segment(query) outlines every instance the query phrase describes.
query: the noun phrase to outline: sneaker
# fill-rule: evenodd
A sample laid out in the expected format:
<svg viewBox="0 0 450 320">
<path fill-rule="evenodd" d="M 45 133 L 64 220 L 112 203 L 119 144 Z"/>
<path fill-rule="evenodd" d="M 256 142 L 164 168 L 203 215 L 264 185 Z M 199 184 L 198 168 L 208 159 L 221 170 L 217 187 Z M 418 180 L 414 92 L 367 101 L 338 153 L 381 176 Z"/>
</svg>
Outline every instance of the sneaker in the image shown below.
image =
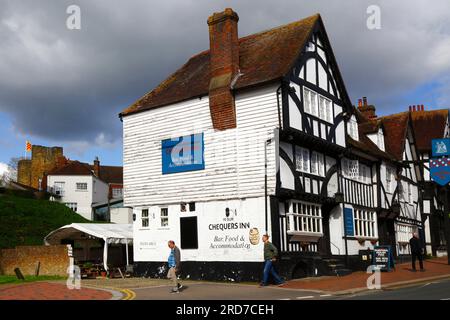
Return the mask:
<svg viewBox="0 0 450 320">
<path fill-rule="evenodd" d="M 278 282 L 277 286 L 282 286 L 287 282 L 283 281 L 279 283 Z"/>
<path fill-rule="evenodd" d="M 171 290 L 170 293 L 174 294 L 175 293 L 181 293 L 177 290 Z"/>
<path fill-rule="evenodd" d="M 416 269 L 412 269 L 411 272 L 417 272 L 417 270 Z"/>
<path fill-rule="evenodd" d="M 178 288 L 179 290 L 183 288 L 183 285 L 182 284 L 178 284 Z"/>
<path fill-rule="evenodd" d="M 267 284 L 261 283 L 260 282 L 259 287 L 265 287 L 269 285 Z"/>
</svg>

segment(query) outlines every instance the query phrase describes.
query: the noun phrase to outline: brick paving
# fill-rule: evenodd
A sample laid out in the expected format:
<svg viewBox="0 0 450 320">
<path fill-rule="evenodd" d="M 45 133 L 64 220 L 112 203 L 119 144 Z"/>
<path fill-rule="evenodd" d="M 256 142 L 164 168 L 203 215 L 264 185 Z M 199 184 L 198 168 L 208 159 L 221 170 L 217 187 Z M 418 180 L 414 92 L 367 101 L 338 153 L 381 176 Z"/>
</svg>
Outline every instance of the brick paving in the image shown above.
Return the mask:
<svg viewBox="0 0 450 320">
<path fill-rule="evenodd" d="M 79 290 L 75 289 L 71 290 L 67 288 L 65 284 L 42 282 L 37 282 L 33 283 L 30 283 L 14 285 L 8 285 L 0 286 L 0 300 L 108 300 L 113 297 L 112 293 L 107 291 L 87 288 L 82 288 Z"/>
<path fill-rule="evenodd" d="M 369 276 L 366 272 L 359 271 L 343 277 L 324 277 L 300 279 L 292 280 L 283 285 L 282 288 L 313 290 L 318 290 L 330 292 L 336 292 L 363 288 L 367 287 L 366 283 Z M 396 283 L 401 283 L 419 281 L 422 279 L 425 280 L 428 278 L 443 276 L 447 275 L 450 279 L 450 265 L 447 264 L 447 257 L 437 258 L 424 261 L 425 272 L 411 272 L 411 263 L 405 263 L 397 265 L 395 271 L 387 272 L 381 272 L 381 286 L 392 285 Z M 416 262 L 416 266 L 418 269 L 418 262 Z"/>
</svg>

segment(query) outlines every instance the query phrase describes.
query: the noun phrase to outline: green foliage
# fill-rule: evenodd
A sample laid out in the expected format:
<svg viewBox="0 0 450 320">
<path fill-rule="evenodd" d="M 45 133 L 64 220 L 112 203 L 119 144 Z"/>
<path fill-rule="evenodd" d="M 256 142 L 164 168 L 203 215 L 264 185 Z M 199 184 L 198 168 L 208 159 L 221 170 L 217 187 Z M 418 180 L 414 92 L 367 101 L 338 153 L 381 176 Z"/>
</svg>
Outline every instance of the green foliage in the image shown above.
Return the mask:
<svg viewBox="0 0 450 320">
<path fill-rule="evenodd" d="M 44 237 L 49 233 L 54 230 L 65 225 L 73 223 L 88 223 L 90 222 L 64 205 L 56 202 L 17 197 L 5 194 L 0 194 L 0 248 L 13 248 L 20 245 L 42 245 Z"/>
<path fill-rule="evenodd" d="M 66 279 L 66 278 L 59 276 L 23 276 L 25 277 L 25 281 L 19 279 L 18 280 L 16 276 L 4 275 L 0 275 L 0 285 L 3 284 L 24 283 L 29 282 L 42 281 L 61 280 Z"/>
</svg>

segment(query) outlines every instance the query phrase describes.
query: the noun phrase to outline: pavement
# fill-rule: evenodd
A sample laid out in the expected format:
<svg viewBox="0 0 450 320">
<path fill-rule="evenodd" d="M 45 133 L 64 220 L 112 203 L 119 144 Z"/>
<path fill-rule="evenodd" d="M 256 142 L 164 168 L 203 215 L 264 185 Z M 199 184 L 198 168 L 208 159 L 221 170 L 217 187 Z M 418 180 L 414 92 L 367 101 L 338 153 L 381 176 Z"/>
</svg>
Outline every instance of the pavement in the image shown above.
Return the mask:
<svg viewBox="0 0 450 320">
<path fill-rule="evenodd" d="M 42 282 L 10 285 L 4 285 L 0 286 L 0 300 L 101 300 L 120 299 L 124 297 L 125 295 L 115 290 L 111 290 L 103 288 L 93 288 L 83 287 L 79 290 L 75 289 L 69 289 L 64 283 Z"/>
<path fill-rule="evenodd" d="M 431 259 L 424 261 L 424 266 L 425 272 L 412 272 L 410 263 L 397 264 L 395 270 L 390 272 L 381 272 L 381 288 L 385 289 L 404 286 L 410 284 L 425 282 L 441 279 L 450 278 L 450 265 L 447 264 L 447 257 Z M 367 280 L 370 275 L 365 272 L 355 272 L 349 275 L 341 277 L 322 277 L 308 278 L 292 280 L 285 284 L 282 288 L 310 290 L 316 290 L 325 293 L 336 295 L 349 294 L 368 290 L 367 285 Z"/>
<path fill-rule="evenodd" d="M 130 278 L 122 279 L 87 279 L 81 281 L 81 290 L 69 290 L 64 281 L 39 282 L 14 285 L 0 285 L 0 300 L 131 300 L 135 299 L 140 300 L 281 300 L 366 299 L 370 300 L 387 299 L 435 299 L 446 300 L 450 299 L 450 267 L 447 263 L 447 257 L 428 260 L 424 262 L 425 272 L 411 272 L 409 263 L 397 265 L 394 271 L 380 273 L 381 279 L 381 290 L 368 290 L 366 283 L 370 275 L 365 272 L 355 272 L 349 275 L 341 277 L 317 277 L 292 280 L 281 286 L 260 287 L 256 284 L 213 282 L 186 280 L 182 282 L 184 286 L 180 292 L 173 294 L 169 292 L 171 287 L 167 279 Z"/>
</svg>

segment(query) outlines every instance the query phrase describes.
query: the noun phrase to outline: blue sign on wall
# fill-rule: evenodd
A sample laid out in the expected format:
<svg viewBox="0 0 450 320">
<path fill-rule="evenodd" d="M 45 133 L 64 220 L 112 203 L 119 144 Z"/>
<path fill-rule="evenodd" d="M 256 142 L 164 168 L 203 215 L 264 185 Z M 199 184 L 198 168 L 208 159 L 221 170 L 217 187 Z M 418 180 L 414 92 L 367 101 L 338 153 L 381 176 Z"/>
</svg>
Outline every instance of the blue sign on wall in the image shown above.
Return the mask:
<svg viewBox="0 0 450 320">
<path fill-rule="evenodd" d="M 435 157 L 442 156 L 446 156 L 450 155 L 450 138 L 446 138 L 444 139 L 433 139 L 432 142 L 432 156 Z"/>
<path fill-rule="evenodd" d="M 190 171 L 198 170 L 202 170 L 205 168 L 204 157 L 204 142 L 203 133 L 199 133 L 172 139 L 167 139 L 162 141 L 162 173 L 166 174 Z"/>
<path fill-rule="evenodd" d="M 353 213 L 353 209 L 349 208 L 344 208 L 345 229 L 345 235 L 348 236 L 354 236 L 354 232 Z"/>
<path fill-rule="evenodd" d="M 442 158 L 430 159 L 430 174 L 432 179 L 439 184 L 443 186 L 447 185 L 450 181 L 450 158 L 448 157 L 444 157 Z"/>
</svg>

